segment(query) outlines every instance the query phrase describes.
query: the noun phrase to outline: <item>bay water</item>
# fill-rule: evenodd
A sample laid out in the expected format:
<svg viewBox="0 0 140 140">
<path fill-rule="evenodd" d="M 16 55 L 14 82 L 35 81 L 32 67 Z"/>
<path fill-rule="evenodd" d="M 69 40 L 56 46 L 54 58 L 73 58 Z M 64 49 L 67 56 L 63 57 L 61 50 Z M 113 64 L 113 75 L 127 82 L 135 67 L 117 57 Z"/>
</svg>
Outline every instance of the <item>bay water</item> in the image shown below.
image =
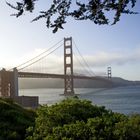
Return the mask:
<svg viewBox="0 0 140 140">
<path fill-rule="evenodd" d="M 127 86 L 125 87 L 107 88 L 76 88 L 75 91 L 76 95 L 81 99 L 86 99 L 92 101 L 92 103 L 97 105 L 100 106 L 105 106 L 107 110 L 108 109 L 111 109 L 112 111 L 127 114 L 140 113 L 140 86 Z M 51 105 L 58 102 L 68 97 L 62 96 L 63 92 L 64 94 L 64 89 L 60 88 L 61 89 L 57 89 L 53 88 L 54 89 L 46 88 L 42 88 L 40 89 L 20 89 L 19 95 L 22 96 L 22 95 L 27 96 L 39 96 L 39 104 L 46 104 Z"/>
</svg>

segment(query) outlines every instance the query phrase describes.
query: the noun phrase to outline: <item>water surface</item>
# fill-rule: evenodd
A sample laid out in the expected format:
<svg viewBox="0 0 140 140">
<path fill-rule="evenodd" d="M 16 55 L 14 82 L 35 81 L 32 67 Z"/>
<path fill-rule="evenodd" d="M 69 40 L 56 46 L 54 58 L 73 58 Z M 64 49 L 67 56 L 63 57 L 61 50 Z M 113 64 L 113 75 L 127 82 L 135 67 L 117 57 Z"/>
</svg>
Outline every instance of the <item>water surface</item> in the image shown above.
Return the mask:
<svg viewBox="0 0 140 140">
<path fill-rule="evenodd" d="M 108 109 L 110 109 L 116 112 L 118 112 L 126 114 L 136 113 L 140 113 L 140 86 L 131 86 L 127 87 L 122 87 L 106 89 L 101 89 L 87 88 L 83 88 L 75 89 L 75 93 L 78 94 L 79 98 L 83 99 L 87 99 L 92 101 L 93 103 L 101 106 L 105 106 Z M 66 98 L 65 96 L 61 96 L 60 94 L 63 94 L 64 90 L 65 89 L 21 89 L 19 94 L 21 95 L 32 96 L 39 96 L 39 103 L 42 104 L 46 104 L 50 105 L 60 101 Z"/>
</svg>

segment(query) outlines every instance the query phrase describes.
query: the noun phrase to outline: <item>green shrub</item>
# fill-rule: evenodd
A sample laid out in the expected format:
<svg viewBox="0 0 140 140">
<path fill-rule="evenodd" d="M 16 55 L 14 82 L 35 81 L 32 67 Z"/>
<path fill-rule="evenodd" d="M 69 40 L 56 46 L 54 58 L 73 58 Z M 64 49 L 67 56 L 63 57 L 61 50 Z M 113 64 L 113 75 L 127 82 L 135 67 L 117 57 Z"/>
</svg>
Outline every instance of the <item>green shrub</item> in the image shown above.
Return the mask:
<svg viewBox="0 0 140 140">
<path fill-rule="evenodd" d="M 103 107 L 99 107 L 86 100 L 81 100 L 74 98 L 75 99 L 70 98 L 70 99 L 63 100 L 63 101 L 57 104 L 50 106 L 45 105 L 40 107 L 37 111 L 37 116 L 35 122 L 35 126 L 33 127 L 29 127 L 27 130 L 27 135 L 26 140 L 140 140 L 140 115 L 134 115 L 130 117 L 119 113 L 114 113 L 111 111 L 107 110 Z"/>
</svg>

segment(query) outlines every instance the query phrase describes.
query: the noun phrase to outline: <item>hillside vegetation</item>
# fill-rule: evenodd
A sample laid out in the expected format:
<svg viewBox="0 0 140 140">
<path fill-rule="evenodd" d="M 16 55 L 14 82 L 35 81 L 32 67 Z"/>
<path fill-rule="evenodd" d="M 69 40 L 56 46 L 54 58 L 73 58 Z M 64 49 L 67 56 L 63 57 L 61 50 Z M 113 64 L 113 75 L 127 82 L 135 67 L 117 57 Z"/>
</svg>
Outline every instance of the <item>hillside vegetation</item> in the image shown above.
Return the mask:
<svg viewBox="0 0 140 140">
<path fill-rule="evenodd" d="M 34 124 L 35 116 L 35 112 L 31 111 L 33 110 L 28 110 L 23 108 L 10 99 L 4 99 L 0 98 L 0 140 L 20 140 L 25 139 L 26 130 L 29 126 L 33 126 Z"/>
<path fill-rule="evenodd" d="M 62 101 L 51 106 L 44 105 L 39 107 L 35 112 L 28 110 L 24 109 L 12 101 L 8 99 L 0 99 L 0 140 L 140 140 L 140 115 L 138 114 L 128 116 L 119 113 L 115 113 L 110 110 L 105 109 L 105 107 L 101 107 L 94 105 L 89 101 L 85 100 L 81 100 L 75 97 L 76 98 L 69 98 Z"/>
<path fill-rule="evenodd" d="M 37 117 L 35 123 L 35 127 L 29 127 L 27 132 L 28 136 L 25 140 L 140 140 L 140 115 L 125 116 L 125 115 L 119 113 L 115 113 L 111 111 L 107 110 L 103 107 L 99 107 L 95 105 L 93 105 L 90 101 L 77 99 L 78 98 L 73 98 L 75 99 L 67 99 L 57 104 L 50 106 L 45 105 L 40 107 L 37 111 Z"/>
</svg>

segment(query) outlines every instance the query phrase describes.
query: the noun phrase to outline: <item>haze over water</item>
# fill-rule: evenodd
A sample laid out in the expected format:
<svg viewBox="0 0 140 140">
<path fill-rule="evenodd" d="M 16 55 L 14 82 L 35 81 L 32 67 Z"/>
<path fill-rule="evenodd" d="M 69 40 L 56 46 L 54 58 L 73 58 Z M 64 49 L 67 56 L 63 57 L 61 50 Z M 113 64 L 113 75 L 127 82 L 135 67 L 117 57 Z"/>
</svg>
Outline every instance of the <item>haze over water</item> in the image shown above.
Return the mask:
<svg viewBox="0 0 140 140">
<path fill-rule="evenodd" d="M 112 111 L 126 114 L 139 113 L 140 113 L 140 86 L 129 86 L 127 87 L 121 87 L 109 89 L 101 89 L 87 88 L 83 88 L 75 89 L 75 93 L 78 94 L 79 98 L 83 99 L 87 99 L 91 101 L 93 101 L 91 102 L 100 106 L 104 106 L 108 109 L 111 109 Z M 64 90 L 60 88 L 61 89 L 47 89 L 43 88 L 45 89 L 21 89 L 20 91 L 20 95 L 35 96 L 39 96 L 39 103 L 42 104 L 46 104 L 50 105 L 58 102 L 62 100 L 67 97 L 61 96 L 59 95 L 62 94 L 63 94 Z"/>
</svg>

